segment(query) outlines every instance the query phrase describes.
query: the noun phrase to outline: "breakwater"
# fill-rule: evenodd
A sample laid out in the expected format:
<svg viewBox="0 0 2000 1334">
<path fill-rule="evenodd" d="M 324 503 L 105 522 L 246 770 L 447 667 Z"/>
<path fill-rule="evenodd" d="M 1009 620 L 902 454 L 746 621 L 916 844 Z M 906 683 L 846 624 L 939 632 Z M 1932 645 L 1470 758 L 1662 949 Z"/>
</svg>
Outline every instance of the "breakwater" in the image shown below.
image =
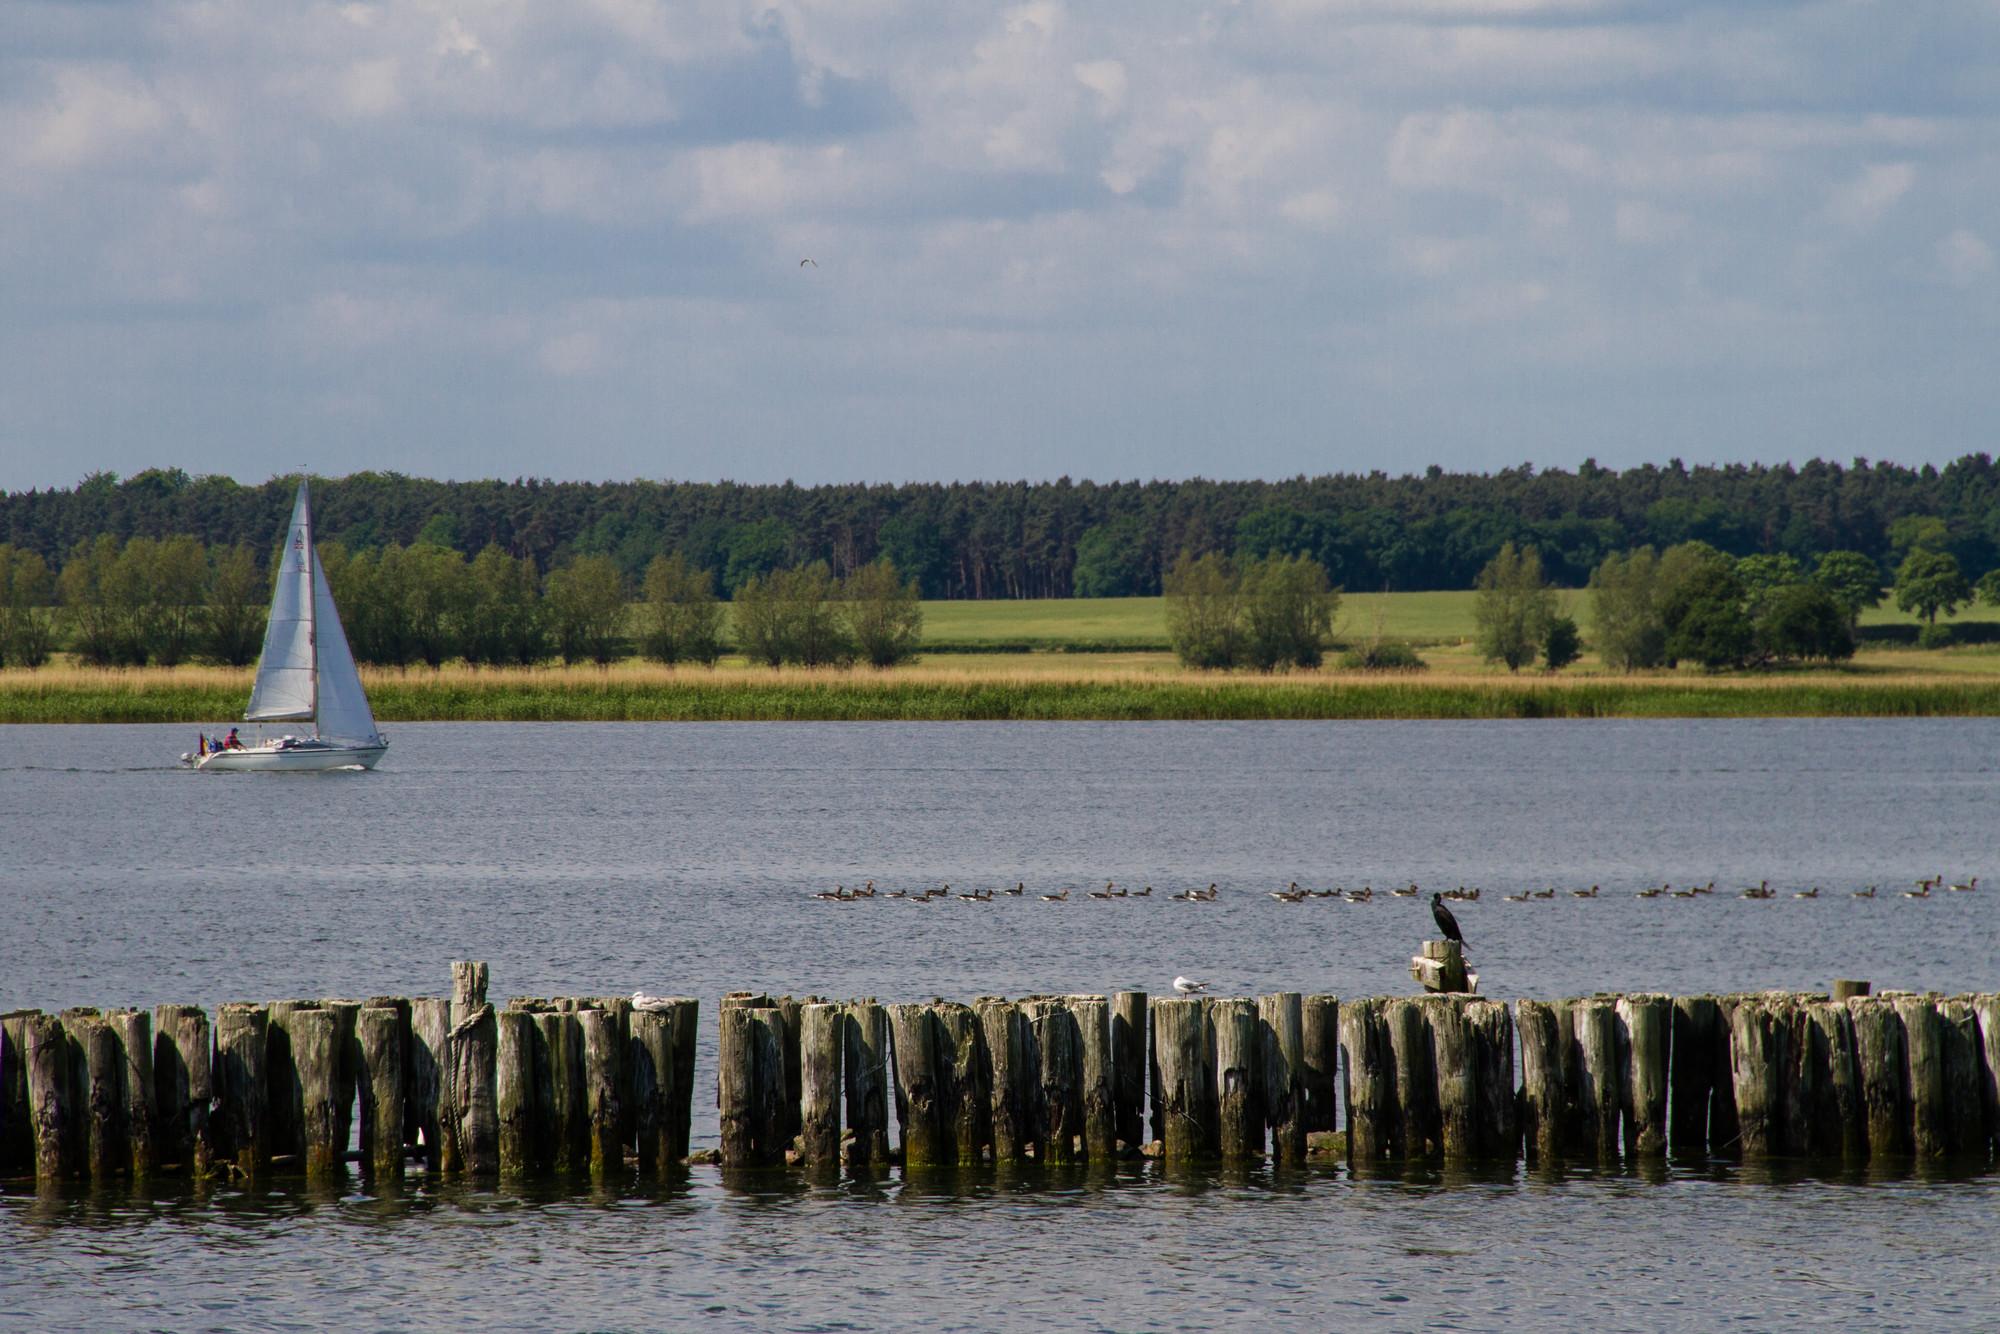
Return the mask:
<svg viewBox="0 0 2000 1334">
<path fill-rule="evenodd" d="M 1813 1157 L 1854 1163 L 1933 1160 L 1978 1171 L 2000 1150 L 2000 995 L 1870 994 L 1850 983 L 1829 994 L 1612 995 L 1507 1003 L 1465 995 L 1353 998 L 1283 991 L 1255 997 L 1152 997 L 1140 992 L 894 1004 L 735 992 L 721 998 L 713 1078 L 695 1069 L 699 1002 L 688 998 L 579 997 L 488 1002 L 485 964 L 455 963 L 450 997 L 305 1000 L 127 1010 L 16 1011 L 0 1018 L 0 1175 L 50 1180 L 167 1174 L 327 1176 L 355 1161 L 366 1176 L 399 1175 L 410 1165 L 465 1176 L 666 1175 L 686 1162 L 695 1089 L 715 1090 L 724 1167 L 919 1168 L 993 1161 L 1098 1162 L 1145 1153 L 1172 1164 L 1344 1157 L 1348 1162 L 1620 1160 L 1693 1152 L 1735 1158 Z"/>
</svg>

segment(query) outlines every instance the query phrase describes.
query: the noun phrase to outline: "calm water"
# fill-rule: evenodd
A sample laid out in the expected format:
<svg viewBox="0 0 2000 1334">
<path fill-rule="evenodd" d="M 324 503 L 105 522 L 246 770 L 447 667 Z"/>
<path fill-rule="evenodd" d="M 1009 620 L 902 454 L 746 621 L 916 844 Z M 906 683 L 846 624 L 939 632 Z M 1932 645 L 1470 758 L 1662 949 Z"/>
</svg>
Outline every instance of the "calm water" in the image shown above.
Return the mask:
<svg viewBox="0 0 2000 1334">
<path fill-rule="evenodd" d="M 352 776 L 195 775 L 163 767 L 193 740 L 191 728 L 0 728 L 0 894 L 6 913 L 0 1007 L 443 991 L 449 958 L 489 959 L 495 996 L 650 990 L 714 997 L 736 986 L 895 998 L 1163 986 L 1177 971 L 1208 975 L 1224 990 L 1407 991 L 1406 959 L 1431 928 L 1420 900 L 1271 902 L 1285 883 L 1484 888 L 1457 911 L 1488 992 L 1505 997 L 1640 988 L 1822 987 L 1833 975 L 1960 992 L 1997 986 L 1999 723 L 1988 721 L 1167 725 L 400 726 L 382 771 Z M 1284 1317 L 1309 1326 L 1707 1328 L 1716 1324 L 1968 1327 L 2000 1311 L 1996 1180 L 1794 1178 L 1686 1164 L 1664 1174 L 1355 1181 L 1344 1171 L 1167 1181 L 1150 1169 L 1064 1177 L 981 1174 L 808 1188 L 785 1177 L 725 1182 L 711 1168 L 662 1193 L 529 1196 L 416 1188 L 397 1199 L 333 1192 L 0 1194 L 0 1328 L 545 1327 L 1028 1328 L 1208 1328 Z M 882 887 L 1075 886 L 1077 901 L 816 903 L 810 891 L 872 878 Z M 1981 892 L 1907 901 L 1897 891 L 1933 874 L 1982 877 Z M 1504 891 L 1594 883 L 1604 898 L 1511 904 Z M 1640 886 L 1713 880 L 1716 898 L 1634 900 Z M 1149 901 L 1083 899 L 1105 880 L 1156 889 Z M 1221 884 L 1217 904 L 1167 902 L 1172 889 Z M 1766 903 L 1729 896 L 1765 877 L 1786 892 Z M 697 1140 L 713 1139 L 713 1110 L 697 1101 Z"/>
</svg>

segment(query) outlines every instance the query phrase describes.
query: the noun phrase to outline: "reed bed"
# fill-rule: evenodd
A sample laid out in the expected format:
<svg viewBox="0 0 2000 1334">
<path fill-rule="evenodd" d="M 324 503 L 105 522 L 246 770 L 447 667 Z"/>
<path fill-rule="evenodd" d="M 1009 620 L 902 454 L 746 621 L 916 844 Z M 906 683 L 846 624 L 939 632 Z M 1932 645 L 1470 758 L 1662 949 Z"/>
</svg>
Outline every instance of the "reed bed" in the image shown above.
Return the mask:
<svg viewBox="0 0 2000 1334">
<path fill-rule="evenodd" d="M 371 700 L 384 723 L 406 721 L 1089 720 L 1418 719 L 1653 717 L 1814 717 L 2000 716 L 2000 676 L 1858 671 L 1712 677 L 1686 674 L 1545 676 L 1441 671 L 1393 677 L 1332 671 L 1263 677 L 1186 672 L 1135 656 L 1133 661 L 1005 665 L 944 659 L 889 671 L 772 669 L 726 664 L 715 669 L 669 668 L 640 662 L 573 668 L 365 670 Z M 132 722 L 214 723 L 239 716 L 249 689 L 249 671 L 200 667 L 112 670 L 52 666 L 36 672 L 0 671 L 0 723 Z"/>
</svg>

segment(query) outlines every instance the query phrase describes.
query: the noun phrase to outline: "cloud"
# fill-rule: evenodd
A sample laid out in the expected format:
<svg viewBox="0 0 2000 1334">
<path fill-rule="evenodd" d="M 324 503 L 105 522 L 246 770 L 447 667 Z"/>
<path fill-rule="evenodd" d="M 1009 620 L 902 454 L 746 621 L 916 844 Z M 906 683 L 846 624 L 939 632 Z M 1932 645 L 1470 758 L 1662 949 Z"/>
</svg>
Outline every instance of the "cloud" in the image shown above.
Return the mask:
<svg viewBox="0 0 2000 1334">
<path fill-rule="evenodd" d="M 1994 249 L 1978 235 L 1967 228 L 1957 228 L 1938 241 L 1935 250 L 1940 267 L 1949 280 L 1960 285 L 1968 285 L 1989 277 L 1995 269 Z"/>
<path fill-rule="evenodd" d="M 1851 179 L 1839 184 L 1829 194 L 1826 211 L 1834 220 L 1851 229 L 1865 230 L 1873 227 L 1902 200 L 1916 181 L 1916 170 L 1913 164 L 1905 162 L 1871 164 Z"/>
</svg>

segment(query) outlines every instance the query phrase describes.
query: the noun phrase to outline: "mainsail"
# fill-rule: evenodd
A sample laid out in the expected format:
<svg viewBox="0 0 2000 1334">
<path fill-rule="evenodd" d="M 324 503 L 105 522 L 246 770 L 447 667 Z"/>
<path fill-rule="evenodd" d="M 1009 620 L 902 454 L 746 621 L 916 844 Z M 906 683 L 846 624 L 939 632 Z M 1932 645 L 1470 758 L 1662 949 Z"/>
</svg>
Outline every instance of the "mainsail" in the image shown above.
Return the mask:
<svg viewBox="0 0 2000 1334">
<path fill-rule="evenodd" d="M 314 630 L 314 587 L 311 530 L 306 483 L 301 480 L 272 601 L 256 679 L 245 719 L 254 722 L 311 719 L 314 715 L 315 696 L 313 636 Z"/>
</svg>

